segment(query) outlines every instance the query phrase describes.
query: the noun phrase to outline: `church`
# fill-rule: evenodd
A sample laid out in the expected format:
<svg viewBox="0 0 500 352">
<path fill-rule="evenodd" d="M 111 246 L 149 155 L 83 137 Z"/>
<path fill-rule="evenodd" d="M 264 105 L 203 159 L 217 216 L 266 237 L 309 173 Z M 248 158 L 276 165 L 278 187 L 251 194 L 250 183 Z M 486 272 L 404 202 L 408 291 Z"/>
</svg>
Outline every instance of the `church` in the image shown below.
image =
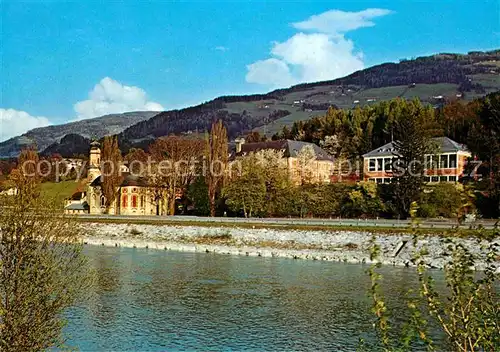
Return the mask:
<svg viewBox="0 0 500 352">
<path fill-rule="evenodd" d="M 149 186 L 146 178 L 131 174 L 125 165 L 120 165 L 123 180 L 117 190 L 116 196 L 107 213 L 111 215 L 164 215 L 164 209 L 166 209 L 166 200 L 156 197 L 153 188 Z M 102 186 L 101 163 L 101 152 L 99 143 L 95 140 L 91 145 L 87 177 L 83 191 L 79 191 L 73 194 L 70 198 L 65 201 L 65 214 L 106 214 L 106 199 L 103 193 Z"/>
</svg>

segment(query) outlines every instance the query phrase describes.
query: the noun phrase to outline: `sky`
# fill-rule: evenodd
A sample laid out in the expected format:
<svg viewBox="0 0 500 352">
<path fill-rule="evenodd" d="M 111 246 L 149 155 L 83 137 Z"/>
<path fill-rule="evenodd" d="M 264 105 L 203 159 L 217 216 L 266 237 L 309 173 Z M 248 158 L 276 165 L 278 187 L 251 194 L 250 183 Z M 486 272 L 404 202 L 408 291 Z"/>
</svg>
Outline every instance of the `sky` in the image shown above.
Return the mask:
<svg viewBox="0 0 500 352">
<path fill-rule="evenodd" d="M 398 1 L 198 1 L 194 2 L 182 1 L 20 1 L 0 0 L 0 142 L 34 128 L 121 112 L 144 110 L 159 111 L 185 107 L 207 101 L 218 96 L 259 93 L 299 83 L 333 79 L 376 64 L 443 52 L 465 53 L 474 50 L 500 49 L 500 9 L 498 0 L 476 1 Z"/>
</svg>

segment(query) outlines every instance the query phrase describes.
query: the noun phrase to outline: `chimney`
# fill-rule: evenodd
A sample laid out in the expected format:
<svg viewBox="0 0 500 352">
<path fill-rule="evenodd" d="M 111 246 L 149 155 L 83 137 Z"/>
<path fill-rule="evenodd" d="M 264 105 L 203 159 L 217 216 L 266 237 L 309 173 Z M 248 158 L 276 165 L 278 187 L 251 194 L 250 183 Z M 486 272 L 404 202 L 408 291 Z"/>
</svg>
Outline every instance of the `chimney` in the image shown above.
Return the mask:
<svg viewBox="0 0 500 352">
<path fill-rule="evenodd" d="M 242 145 L 245 143 L 245 139 L 241 137 L 236 139 L 235 138 L 236 153 L 240 153 L 242 149 Z"/>
</svg>

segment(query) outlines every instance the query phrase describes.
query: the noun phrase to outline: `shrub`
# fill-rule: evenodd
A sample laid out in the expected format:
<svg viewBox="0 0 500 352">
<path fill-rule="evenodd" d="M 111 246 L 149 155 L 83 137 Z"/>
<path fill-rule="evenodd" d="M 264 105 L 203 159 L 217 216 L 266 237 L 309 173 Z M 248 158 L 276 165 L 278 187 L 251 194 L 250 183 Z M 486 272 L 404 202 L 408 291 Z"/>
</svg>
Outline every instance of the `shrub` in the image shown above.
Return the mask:
<svg viewBox="0 0 500 352">
<path fill-rule="evenodd" d="M 498 256 L 497 244 L 491 240 L 500 234 L 499 232 L 485 240 L 477 238 L 478 244 L 482 249 L 481 254 L 474 254 L 462 244 L 449 240 L 447 251 L 444 255 L 448 260 L 445 266 L 445 278 L 449 291 L 445 298 L 434 289 L 432 277 L 427 270 L 426 248 L 415 253 L 413 260 L 416 265 L 419 281 L 418 296 L 410 289 L 408 293 L 408 317 L 404 329 L 397 331 L 391 328 L 394 322 L 390 317 L 390 313 L 381 293 L 379 283 L 381 276 L 377 271 L 381 263 L 373 264 L 369 271 L 372 284 L 370 292 L 373 302 L 372 311 L 376 317 L 375 327 L 380 338 L 379 345 L 386 351 L 402 350 L 408 351 L 425 346 L 425 350 L 450 349 L 454 351 L 494 351 L 500 348 L 500 307 L 498 303 L 498 294 L 495 287 L 497 284 L 496 263 Z M 426 317 L 432 318 L 434 324 L 439 327 L 446 338 L 445 346 L 436 346 L 428 329 L 430 323 Z M 372 238 L 371 261 L 377 261 L 380 248 Z M 473 269 L 478 262 L 485 262 L 486 268 L 482 273 L 475 273 Z M 415 248 L 418 240 L 415 235 L 414 242 Z"/>
</svg>

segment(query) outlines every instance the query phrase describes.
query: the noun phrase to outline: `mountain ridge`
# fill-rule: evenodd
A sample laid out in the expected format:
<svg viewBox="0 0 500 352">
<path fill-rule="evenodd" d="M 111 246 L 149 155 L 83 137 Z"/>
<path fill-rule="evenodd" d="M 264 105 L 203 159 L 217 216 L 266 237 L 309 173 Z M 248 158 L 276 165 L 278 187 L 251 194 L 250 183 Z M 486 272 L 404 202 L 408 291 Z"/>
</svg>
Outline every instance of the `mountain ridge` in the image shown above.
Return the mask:
<svg viewBox="0 0 500 352">
<path fill-rule="evenodd" d="M 424 102 L 437 106 L 447 100 L 460 99 L 469 101 L 500 89 L 500 49 L 484 52 L 477 51 L 466 54 L 443 53 L 376 65 L 333 80 L 298 84 L 288 88 L 276 89 L 267 93 L 246 95 L 231 95 L 221 96 L 206 102 L 185 108 L 153 113 L 121 129 L 121 131 L 107 133 L 118 135 L 123 151 L 136 146 L 145 148 L 154 139 L 164 135 L 207 131 L 213 121 L 221 119 L 225 124 L 230 138 L 256 130 L 269 136 L 284 126 L 291 126 L 295 121 L 306 120 L 324 113 L 331 106 L 344 109 L 348 109 L 398 97 L 409 99 L 418 98 Z M 50 146 L 49 151 L 64 154 L 64 148 L 57 145 L 59 141 L 55 140 Z M 5 155 L 4 141 L 0 145 L 0 156 Z M 19 147 L 11 149 L 11 155 L 19 152 Z M 137 112 L 112 115 L 118 117 Z M 17 138 L 29 137 L 29 132 Z M 72 134 L 81 134 L 76 131 L 67 131 Z M 102 134 L 91 137 L 102 138 Z M 41 150 L 49 146 L 46 142 Z M 34 130 L 43 130 L 51 127 L 46 127 Z M 91 136 L 81 135 L 87 138 Z"/>
<path fill-rule="evenodd" d="M 142 120 L 150 118 L 159 113 L 150 111 L 140 111 L 136 112 L 130 112 L 118 114 L 111 114 L 89 119 L 74 121 L 68 123 L 43 127 L 34 128 L 19 136 L 14 137 L 0 143 L 0 157 L 16 157 L 22 148 L 29 146 L 34 145 L 41 151 L 58 142 L 66 136 L 72 134 L 77 134 L 88 139 L 95 138 L 99 139 L 108 134 L 118 134 L 124 129 Z"/>
</svg>

